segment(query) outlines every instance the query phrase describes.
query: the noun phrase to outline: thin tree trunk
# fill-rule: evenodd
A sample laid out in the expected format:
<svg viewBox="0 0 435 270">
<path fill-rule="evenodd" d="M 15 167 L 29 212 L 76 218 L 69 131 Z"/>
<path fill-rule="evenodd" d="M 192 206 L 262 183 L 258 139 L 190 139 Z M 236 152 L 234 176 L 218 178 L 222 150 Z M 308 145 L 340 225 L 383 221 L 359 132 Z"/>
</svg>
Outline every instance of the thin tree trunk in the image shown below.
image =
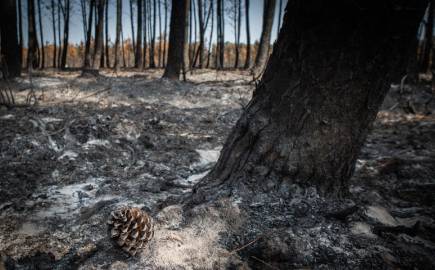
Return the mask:
<svg viewBox="0 0 435 270">
<path fill-rule="evenodd" d="M 58 18 L 58 43 L 59 45 L 58 50 L 58 54 L 57 65 L 60 69 L 61 62 L 62 46 L 61 28 L 61 9 L 62 3 L 61 5 L 61 0 L 58 0 L 58 6 L 57 4 L 58 10 L 57 16 Z"/>
<path fill-rule="evenodd" d="M 198 0 L 198 8 L 199 32 L 199 45 L 198 49 L 199 53 L 199 67 L 201 70 L 204 66 L 204 59 L 203 55 L 204 47 L 204 41 L 205 29 L 204 25 L 203 8 L 203 2 L 202 0 Z M 196 58 L 195 61 L 193 62 L 196 62 Z"/>
<path fill-rule="evenodd" d="M 27 1 L 28 13 L 28 50 L 27 63 L 27 67 L 38 68 L 37 53 L 38 43 L 36 33 L 35 12 L 34 0 L 29 0 Z"/>
<path fill-rule="evenodd" d="M 137 41 L 136 45 L 135 58 L 135 68 L 141 68 L 142 66 L 142 4 L 143 0 L 137 0 L 137 26 L 138 24 L 136 41 Z"/>
<path fill-rule="evenodd" d="M 191 24 L 193 24 L 193 27 L 190 28 L 194 30 L 193 31 L 191 34 L 193 42 L 191 42 L 190 56 L 189 59 L 190 65 L 190 69 L 192 72 L 195 66 L 194 59 L 196 48 L 197 33 L 196 14 L 196 9 L 195 0 L 191 0 L 191 7 L 193 14 L 192 12 L 191 20 Z"/>
<path fill-rule="evenodd" d="M 21 66 L 19 49 L 17 33 L 17 24 L 16 26 L 17 19 L 16 0 L 2 0 L 0 3 L 0 24 L 1 46 L 1 53 L 0 62 L 2 70 L 2 75 L 6 78 L 11 78 L 20 76 L 21 72 Z"/>
<path fill-rule="evenodd" d="M 86 44 L 87 34 L 87 17 L 86 4 L 86 0 L 80 0 L 81 8 L 82 19 L 82 23 L 84 39 L 84 40 Z"/>
<path fill-rule="evenodd" d="M 189 8 L 187 12 L 188 12 L 186 17 L 185 30 L 184 28 L 185 33 L 184 46 L 183 63 L 182 67 L 183 71 L 183 79 L 185 82 L 186 78 L 186 74 L 188 71 L 190 63 L 189 62 L 190 56 L 189 58 L 190 47 L 190 43 L 188 38 L 187 38 L 191 32 L 189 29 L 191 25 L 190 17 L 191 13 L 191 0 L 188 0 L 188 6 Z"/>
<path fill-rule="evenodd" d="M 162 67 L 162 32 L 161 15 L 161 5 L 160 0 L 158 2 L 158 16 L 159 34 L 159 48 L 158 57 L 158 67 Z"/>
<path fill-rule="evenodd" d="M 134 25 L 134 19 L 133 4 L 133 0 L 131 0 L 129 1 L 130 5 L 130 17 L 131 25 L 132 37 L 132 41 L 133 51 L 136 52 L 135 34 Z"/>
<path fill-rule="evenodd" d="M 237 26 L 236 31 L 235 50 L 236 48 L 235 55 L 235 66 L 233 67 L 237 68 L 239 67 L 239 63 L 240 47 L 240 40 L 241 22 L 241 0 L 236 0 L 237 6 L 236 5 L 237 11 L 237 16 L 236 14 L 237 20 L 235 23 Z"/>
<path fill-rule="evenodd" d="M 293 197 L 288 193 L 299 188 L 316 190 L 318 194 L 329 197 L 341 197 L 347 193 L 348 182 L 354 170 L 356 161 L 371 124 L 375 120 L 377 112 L 393 81 L 398 80 L 404 73 L 419 21 L 423 13 L 425 1 L 391 3 L 387 1 L 367 3 L 363 0 L 348 1 L 332 0 L 327 1 L 307 0 L 294 0 L 289 2 L 280 34 L 264 74 L 251 100 L 225 143 L 216 166 L 195 188 L 190 203 L 196 205 L 205 201 L 231 196 L 249 205 L 252 198 L 261 196 L 278 196 L 289 200 Z"/>
<path fill-rule="evenodd" d="M 117 0 L 116 9 L 116 35 L 115 39 L 114 58 L 114 68 L 115 70 L 119 70 L 119 51 L 120 37 L 122 26 L 122 0 Z M 123 41 L 122 43 L 122 52 L 123 50 Z"/>
<path fill-rule="evenodd" d="M 420 71 L 424 72 L 425 73 L 430 71 L 430 63 L 431 59 L 432 43 L 433 36 L 434 20 L 434 10 L 433 6 L 435 2 L 435 1 L 431 0 L 429 3 L 428 8 L 428 16 L 425 29 L 425 43 L 424 50 L 421 63 Z"/>
<path fill-rule="evenodd" d="M 38 8 L 39 24 L 40 32 L 39 30 L 40 35 L 41 49 L 41 54 L 42 58 L 41 59 L 40 67 L 42 70 L 45 66 L 45 52 L 44 43 L 43 28 L 42 23 L 41 6 L 41 0 L 37 0 Z"/>
<path fill-rule="evenodd" d="M 56 32 L 56 28 L 55 9 L 55 4 L 54 0 L 51 0 L 52 23 L 53 39 L 53 60 L 52 64 L 54 69 L 57 65 L 56 63 L 57 55 L 57 43 Z"/>
<path fill-rule="evenodd" d="M 156 0 L 153 0 L 152 9 L 152 23 L 151 28 L 152 30 L 150 34 L 151 36 L 150 47 L 149 60 L 149 64 L 150 68 L 154 68 L 156 67 L 155 62 L 155 58 L 154 60 L 155 54 L 155 46 L 156 26 Z"/>
<path fill-rule="evenodd" d="M 91 54 L 90 50 L 91 46 L 92 30 L 92 28 L 93 16 L 96 3 L 95 0 L 91 0 L 90 3 L 88 23 L 87 32 L 87 36 L 85 45 L 84 62 L 84 69 L 88 69 L 91 68 Z"/>
<path fill-rule="evenodd" d="M 22 1 L 20 0 L 18 0 L 18 13 L 19 19 L 18 17 L 19 33 L 19 57 L 20 69 L 21 69 L 23 61 L 23 46 L 24 42 L 23 35 L 23 27 L 22 5 Z"/>
<path fill-rule="evenodd" d="M 224 67 L 224 35 L 225 37 L 224 30 L 224 4 L 223 0 L 217 0 L 217 41 L 216 68 L 219 69 L 223 69 Z"/>
<path fill-rule="evenodd" d="M 259 76 L 262 72 L 266 64 L 269 54 L 270 42 L 275 10 L 276 6 L 276 0 L 268 0 L 264 2 L 263 22 L 262 31 L 260 41 L 256 57 L 254 66 L 252 71 L 255 77 Z"/>
<path fill-rule="evenodd" d="M 64 27 L 63 44 L 63 48 L 61 58 L 61 66 L 60 64 L 61 69 L 65 69 L 66 67 L 67 56 L 68 50 L 69 34 L 69 30 L 70 10 L 70 0 L 65 0 L 65 5 L 64 10 L 65 8 L 64 19 Z"/>
<path fill-rule="evenodd" d="M 93 66 L 95 69 L 99 69 L 101 65 L 101 58 L 103 51 L 103 42 L 104 28 L 103 30 L 104 24 L 104 23 L 105 0 L 97 0 L 97 8 L 96 8 L 98 15 L 98 20 L 96 25 L 95 38 L 95 45 L 93 61 Z"/>
<path fill-rule="evenodd" d="M 125 54 L 124 39 L 122 24 L 121 22 L 121 41 L 122 51 L 123 63 L 123 67 L 126 68 L 126 58 Z"/>
<path fill-rule="evenodd" d="M 175 80 L 179 80 L 181 71 L 183 64 L 183 57 L 184 53 L 185 41 L 187 37 L 186 32 L 186 25 L 188 22 L 188 14 L 189 10 L 190 0 L 172 0 L 171 12 L 170 27 L 169 41 L 168 56 L 168 60 L 163 77 L 164 78 Z"/>
<path fill-rule="evenodd" d="M 212 45 L 214 25 L 214 6 L 213 1 L 210 1 L 211 15 L 211 24 L 210 35 L 208 49 L 207 59 L 206 68 L 209 68 L 210 66 L 210 60 L 212 53 Z"/>
<path fill-rule="evenodd" d="M 143 30 L 144 28 L 143 43 L 144 43 L 143 46 L 144 47 L 143 54 L 143 63 L 142 63 L 144 70 L 146 67 L 147 59 L 148 41 L 148 37 L 147 20 L 149 12 L 149 6 L 147 0 L 145 0 L 144 3 L 143 21 L 144 25 Z"/>
<path fill-rule="evenodd" d="M 165 7 L 164 16 L 164 35 L 163 52 L 163 67 L 166 67 L 167 58 L 167 54 L 166 50 L 167 46 L 167 18 L 168 8 L 168 4 L 167 0 L 165 0 L 164 3 Z"/>
<path fill-rule="evenodd" d="M 105 13 L 105 57 L 106 67 L 109 68 L 110 68 L 110 64 L 109 49 L 109 18 L 108 20 L 109 12 L 109 0 L 106 0 Z"/>
</svg>

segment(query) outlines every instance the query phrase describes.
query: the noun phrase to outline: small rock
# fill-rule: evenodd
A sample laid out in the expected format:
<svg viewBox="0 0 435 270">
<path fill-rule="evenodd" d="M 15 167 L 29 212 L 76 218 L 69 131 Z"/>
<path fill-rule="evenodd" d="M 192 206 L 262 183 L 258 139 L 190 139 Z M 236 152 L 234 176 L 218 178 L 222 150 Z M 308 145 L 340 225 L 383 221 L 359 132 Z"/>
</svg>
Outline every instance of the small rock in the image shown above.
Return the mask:
<svg viewBox="0 0 435 270">
<path fill-rule="evenodd" d="M 112 263 L 109 268 L 111 270 L 123 270 L 128 269 L 128 264 L 124 262 L 119 261 L 115 261 L 117 262 Z"/>
</svg>

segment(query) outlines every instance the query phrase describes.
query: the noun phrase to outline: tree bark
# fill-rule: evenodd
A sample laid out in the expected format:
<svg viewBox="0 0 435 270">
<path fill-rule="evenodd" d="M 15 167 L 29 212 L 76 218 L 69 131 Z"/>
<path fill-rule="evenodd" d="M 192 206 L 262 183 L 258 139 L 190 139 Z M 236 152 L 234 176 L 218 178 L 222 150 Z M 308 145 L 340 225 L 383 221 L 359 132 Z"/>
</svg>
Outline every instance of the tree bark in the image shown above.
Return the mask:
<svg viewBox="0 0 435 270">
<path fill-rule="evenodd" d="M 425 27 L 425 43 L 424 50 L 421 63 L 420 71 L 425 73 L 429 71 L 430 69 L 431 54 L 432 48 L 433 31 L 434 25 L 434 6 L 435 2 L 434 0 L 430 0 L 428 7 L 428 16 L 427 21 Z"/>
<path fill-rule="evenodd" d="M 217 55 L 216 56 L 216 68 L 219 69 L 223 69 L 224 67 L 224 14 L 224 4 L 223 0 L 217 0 L 217 47 L 216 51 Z"/>
<path fill-rule="evenodd" d="M 119 52 L 120 38 L 122 26 L 122 0 L 117 0 L 116 9 L 116 35 L 115 39 L 114 58 L 114 68 L 115 70 L 119 70 Z"/>
<path fill-rule="evenodd" d="M 19 58 L 20 68 L 21 70 L 23 59 L 23 46 L 24 42 L 23 35 L 23 27 L 22 5 L 22 1 L 20 0 L 18 0 L 18 14 L 19 18 L 18 18 L 19 36 Z M 54 9 L 54 6 L 53 7 Z"/>
<path fill-rule="evenodd" d="M 53 60 L 52 64 L 54 69 L 57 65 L 56 63 L 57 55 L 57 43 L 56 32 L 56 28 L 55 9 L 55 4 L 54 0 L 51 0 L 51 12 L 52 18 L 53 44 Z"/>
<path fill-rule="evenodd" d="M 134 22 L 133 4 L 133 0 L 131 0 L 129 1 L 130 5 L 130 20 L 131 24 L 132 38 L 133 51 L 136 52 L 136 48 L 135 45 L 136 47 L 135 39 Z"/>
<path fill-rule="evenodd" d="M 213 9 L 214 5 L 212 0 L 210 3 L 211 24 L 210 35 L 208 48 L 207 59 L 206 68 L 209 68 L 210 66 L 210 60 L 212 53 L 212 42 L 213 38 L 214 22 L 214 11 Z"/>
<path fill-rule="evenodd" d="M 59 46 L 58 49 L 58 53 L 57 66 L 60 67 L 61 62 L 62 46 L 61 29 L 61 5 L 62 7 L 61 1 L 63 0 L 58 0 L 57 6 L 58 12 L 57 11 L 58 23 L 58 42 Z"/>
<path fill-rule="evenodd" d="M 235 38 L 236 36 L 235 45 L 235 66 L 233 67 L 237 68 L 239 67 L 239 63 L 240 45 L 240 40 L 241 22 L 241 0 L 236 0 L 236 5 L 237 11 L 236 13 L 237 21 L 235 21 L 235 24 L 238 26 L 234 28 L 236 33 Z"/>
<path fill-rule="evenodd" d="M 276 35 L 278 39 L 280 29 L 281 27 L 282 11 L 282 7 L 283 1 L 281 0 L 279 0 L 278 12 L 278 16 L 277 31 L 277 35 Z"/>
<path fill-rule="evenodd" d="M 143 62 L 142 64 L 144 69 L 146 68 L 147 58 L 147 53 L 148 47 L 147 49 L 148 42 L 147 31 L 148 33 L 147 25 L 147 21 L 149 12 L 149 6 L 147 0 L 145 0 L 143 10 L 144 8 L 143 17 L 143 21 L 144 25 L 143 30 L 144 34 L 143 35 Z"/>
<path fill-rule="evenodd" d="M 188 0 L 188 8 L 186 16 L 185 29 L 184 28 L 185 36 L 183 48 L 183 60 L 182 64 L 183 78 L 184 82 L 186 79 L 186 74 L 188 71 L 190 62 L 189 61 L 190 43 L 188 38 L 191 31 L 189 31 L 189 26 L 191 26 L 190 18 L 191 12 L 190 13 L 191 7 L 191 0 Z"/>
<path fill-rule="evenodd" d="M 168 60 L 163 77 L 168 79 L 179 80 L 181 70 L 183 63 L 184 48 L 185 44 L 186 35 L 185 31 L 188 18 L 188 15 L 190 0 L 172 0 L 171 14 L 170 25 L 169 42 L 168 55 Z"/>
<path fill-rule="evenodd" d="M 91 0 L 90 3 L 90 9 L 88 21 L 87 34 L 86 42 L 85 46 L 84 63 L 84 69 L 88 69 L 91 68 L 91 55 L 90 51 L 91 45 L 92 29 L 92 25 L 93 19 L 94 9 L 96 4 L 95 0 Z"/>
<path fill-rule="evenodd" d="M 38 43 L 36 33 L 35 12 L 34 0 L 28 0 L 27 4 L 28 8 L 28 48 L 27 65 L 28 67 L 37 68 L 38 66 L 37 53 Z M 16 21 L 11 21 L 14 22 Z"/>
<path fill-rule="evenodd" d="M 254 76 L 258 76 L 263 70 L 266 64 L 269 54 L 271 34 L 274 18 L 274 14 L 276 6 L 276 0 L 265 0 L 264 5 L 263 18 L 262 31 L 259 45 L 253 69 Z"/>
<path fill-rule="evenodd" d="M 84 38 L 85 43 L 86 43 L 87 35 L 87 17 L 86 4 L 86 0 L 80 0 L 81 9 L 82 17 L 82 23 Z"/>
<path fill-rule="evenodd" d="M 41 48 L 41 60 L 40 67 L 42 70 L 45 66 L 45 52 L 44 43 L 43 28 L 42 24 L 41 7 L 41 0 L 37 0 L 38 7 L 39 25 L 40 30 L 39 32 L 40 36 Z"/>
<path fill-rule="evenodd" d="M 291 186 L 296 185 L 302 188 L 313 188 L 322 196 L 334 198 L 347 194 L 348 181 L 354 170 L 356 160 L 371 125 L 392 81 L 398 80 L 405 71 L 411 47 L 416 36 L 417 27 L 425 7 L 425 1 L 380 1 L 367 2 L 363 0 L 350 1 L 340 0 L 289 0 L 280 34 L 264 74 L 248 105 L 226 141 L 217 164 L 207 176 L 195 187 L 190 203 L 196 204 L 221 197 L 240 196 L 247 200 L 260 193 L 285 196 L 282 190 L 291 191 Z"/>
<path fill-rule="evenodd" d="M 110 68 L 110 64 L 109 47 L 109 18 L 108 20 L 109 12 L 109 0 L 106 0 L 105 11 L 105 57 L 106 67 L 109 68 Z"/>
<path fill-rule="evenodd" d="M 1 64 L 4 77 L 11 78 L 20 76 L 21 70 L 20 54 L 19 49 L 17 33 L 17 27 L 16 23 L 17 19 L 16 8 L 16 0 L 2 0 L 0 3 L 0 24 L 1 46 Z"/>
<path fill-rule="evenodd" d="M 204 59 L 203 55 L 204 47 L 204 41 L 205 29 L 204 25 L 203 6 L 203 2 L 202 0 L 198 0 L 198 8 L 199 32 L 199 49 L 198 47 L 199 55 L 199 68 L 202 69 L 204 65 Z M 197 60 L 193 61 L 196 62 L 196 61 Z"/>
<path fill-rule="evenodd" d="M 104 31 L 103 33 L 104 22 L 105 0 L 97 0 L 96 2 L 98 17 L 97 26 L 96 24 L 95 40 L 94 49 L 93 66 L 95 69 L 99 69 L 101 65 L 101 58 L 103 50 L 103 37 Z"/>
<path fill-rule="evenodd" d="M 67 55 L 68 51 L 69 33 L 69 29 L 70 9 L 70 0 L 66 0 L 65 2 L 64 11 L 64 27 L 63 42 L 63 46 L 61 58 L 61 66 L 60 64 L 61 69 L 65 69 L 66 67 Z"/>
<path fill-rule="evenodd" d="M 142 4 L 143 0 L 137 0 L 137 34 L 136 41 L 135 62 L 135 68 L 141 68 L 142 66 Z"/>
<path fill-rule="evenodd" d="M 164 35 L 163 52 L 163 67 L 166 67 L 167 57 L 167 51 L 166 53 L 167 47 L 167 18 L 168 8 L 168 4 L 167 0 L 165 0 L 164 5 L 165 5 L 164 18 Z"/>
<path fill-rule="evenodd" d="M 247 69 L 251 68 L 251 52 L 250 33 L 250 27 L 249 8 L 250 2 L 249 0 L 245 0 L 245 7 L 246 31 L 247 41 L 246 50 L 247 50 L 245 63 L 244 68 Z"/>
<path fill-rule="evenodd" d="M 155 54 L 155 44 L 156 26 L 156 0 L 153 0 L 152 9 L 152 25 L 151 27 L 152 31 L 150 34 L 151 38 L 150 45 L 149 62 L 150 68 L 154 68 L 156 67 L 154 58 Z"/>
<path fill-rule="evenodd" d="M 162 65 L 162 33 L 161 16 L 161 4 L 159 0 L 158 2 L 158 15 L 159 21 L 158 19 L 159 29 L 159 37 L 158 60 L 158 67 L 161 67 Z"/>
</svg>

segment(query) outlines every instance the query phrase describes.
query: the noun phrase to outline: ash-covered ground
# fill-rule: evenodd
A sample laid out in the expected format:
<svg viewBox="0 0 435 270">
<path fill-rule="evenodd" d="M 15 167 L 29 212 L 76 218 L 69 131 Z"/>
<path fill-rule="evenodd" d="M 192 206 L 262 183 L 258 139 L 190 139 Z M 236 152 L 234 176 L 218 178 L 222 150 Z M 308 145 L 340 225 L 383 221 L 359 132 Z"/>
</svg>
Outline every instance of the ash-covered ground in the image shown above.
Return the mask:
<svg viewBox="0 0 435 270">
<path fill-rule="evenodd" d="M 248 206 L 236 200 L 224 202 L 217 208 L 205 208 L 191 211 L 187 223 L 179 204 L 165 207 L 191 191 L 192 186 L 206 174 L 216 161 L 226 137 L 250 98 L 255 86 L 248 75 L 240 72 L 197 71 L 188 77 L 188 83 L 160 80 L 161 71 L 103 73 L 98 77 L 81 77 L 78 72 L 47 72 L 33 74 L 31 84 L 27 76 L 10 83 L 18 101 L 23 104 L 30 89 L 34 89 L 39 103 L 35 106 L 0 109 L 0 269 L 48 269 L 300 269 L 336 269 L 435 269 L 435 120 L 430 91 L 424 87 L 393 87 L 358 160 L 356 173 L 351 181 L 350 197 L 340 205 L 316 204 L 315 192 L 302 192 L 296 187 L 288 187 L 287 200 L 267 201 L 271 198 L 252 198 Z M 121 205 L 137 206 L 150 213 L 156 220 L 156 235 L 149 247 L 136 257 L 129 257 L 112 244 L 108 237 L 106 223 L 109 212 Z M 251 229 L 242 218 L 248 213 L 251 217 L 258 216 Z M 245 228 L 239 238 L 235 233 L 241 226 Z"/>
</svg>

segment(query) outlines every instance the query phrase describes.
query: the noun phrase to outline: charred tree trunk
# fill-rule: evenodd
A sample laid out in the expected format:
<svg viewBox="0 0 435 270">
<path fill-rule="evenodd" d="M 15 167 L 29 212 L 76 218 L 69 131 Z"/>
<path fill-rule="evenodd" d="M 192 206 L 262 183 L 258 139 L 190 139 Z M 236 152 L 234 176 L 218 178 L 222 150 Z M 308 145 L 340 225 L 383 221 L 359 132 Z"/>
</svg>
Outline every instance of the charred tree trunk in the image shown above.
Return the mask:
<svg viewBox="0 0 435 270">
<path fill-rule="evenodd" d="M 126 65 L 126 58 L 125 54 L 124 39 L 123 31 L 122 26 L 122 22 L 121 24 L 121 46 L 123 61 L 123 66 L 125 69 Z"/>
<path fill-rule="evenodd" d="M 136 42 L 135 61 L 135 68 L 141 68 L 142 66 L 142 4 L 143 0 L 137 0 L 137 35 L 136 39 L 137 43 Z"/>
<path fill-rule="evenodd" d="M 96 27 L 95 38 L 93 64 L 94 69 L 99 69 L 101 65 L 101 56 L 103 52 L 103 34 L 104 34 L 103 30 L 104 22 L 105 0 L 97 0 L 97 5 L 98 19 Z"/>
<path fill-rule="evenodd" d="M 131 24 L 132 38 L 133 51 L 136 52 L 135 34 L 134 25 L 134 19 L 133 4 L 133 0 L 131 0 L 129 1 L 130 7 L 130 20 Z"/>
<path fill-rule="evenodd" d="M 251 68 L 251 52 L 250 33 L 250 27 L 249 8 L 250 2 L 249 0 L 245 0 L 245 15 L 246 33 L 247 41 L 246 50 L 247 50 L 245 63 L 244 68 L 247 69 Z"/>
<path fill-rule="evenodd" d="M 162 65 L 162 33 L 161 16 L 161 4 L 159 0 L 158 2 L 158 15 L 159 21 L 158 19 L 159 29 L 159 36 L 158 59 L 158 67 L 161 67 Z"/>
<path fill-rule="evenodd" d="M 271 34 L 274 18 L 274 14 L 276 6 L 276 0 L 265 0 L 264 5 L 263 18 L 262 31 L 259 45 L 253 69 L 254 76 L 258 77 L 257 76 L 261 74 L 266 64 L 269 54 Z"/>
<path fill-rule="evenodd" d="M 90 50 L 91 46 L 92 28 L 93 17 L 95 5 L 96 5 L 95 0 L 91 0 L 90 3 L 90 9 L 88 21 L 87 34 L 86 42 L 85 46 L 84 63 L 84 69 L 88 69 L 91 68 L 91 54 Z"/>
<path fill-rule="evenodd" d="M 216 59 L 216 68 L 219 69 L 223 69 L 224 67 L 224 37 L 224 4 L 223 0 L 217 0 L 217 47 L 216 54 L 217 52 Z"/>
<path fill-rule="evenodd" d="M 65 2 L 64 11 L 64 27 L 63 42 L 63 46 L 61 58 L 61 66 L 60 64 L 61 69 L 65 69 L 66 67 L 67 55 L 68 51 L 69 33 L 69 29 L 70 9 L 70 0 L 66 0 Z"/>
<path fill-rule="evenodd" d="M 156 67 L 154 58 L 155 56 L 155 45 L 156 25 L 156 0 L 153 0 L 152 9 L 152 24 L 151 28 L 152 30 L 150 34 L 151 39 L 150 42 L 149 65 L 151 69 Z"/>
<path fill-rule="evenodd" d="M 20 68 L 21 70 L 23 59 L 23 46 L 24 42 L 23 35 L 23 26 L 22 5 L 22 1 L 20 0 L 18 0 L 18 14 L 19 18 L 18 18 L 19 36 L 19 62 Z M 54 9 L 54 6 L 53 7 Z"/>
<path fill-rule="evenodd" d="M 86 42 L 87 34 L 87 17 L 86 4 L 86 0 L 80 0 L 81 9 L 82 17 L 82 24 L 84 37 L 84 41 Z"/>
<path fill-rule="evenodd" d="M 186 37 L 189 37 L 189 27 L 191 23 L 189 18 L 191 14 L 191 0 L 188 0 L 188 10 L 187 10 L 185 27 L 184 32 L 185 30 L 185 36 L 183 48 L 183 63 L 182 67 L 183 73 L 183 80 L 186 80 L 186 73 L 188 72 L 189 66 L 189 60 L 190 44 L 189 39 Z"/>
<path fill-rule="evenodd" d="M 237 68 L 239 67 L 239 63 L 240 47 L 240 41 L 241 21 L 241 0 L 236 0 L 236 15 L 235 26 L 236 24 L 235 31 L 236 35 L 235 36 L 235 63 L 234 67 Z"/>
<path fill-rule="evenodd" d="M 168 4 L 167 0 L 165 0 L 164 5 L 165 5 L 164 18 L 164 35 L 163 52 L 163 67 L 166 67 L 167 57 L 167 51 L 166 53 L 167 47 L 167 18 L 168 8 Z"/>
<path fill-rule="evenodd" d="M 59 43 L 58 49 L 58 53 L 57 66 L 60 67 L 61 61 L 62 46 L 61 31 L 61 5 L 62 7 L 61 1 L 63 0 L 58 0 L 57 6 L 58 12 L 57 11 L 58 22 L 58 26 L 57 31 L 58 29 L 58 36 L 57 34 L 58 40 L 58 45 Z"/>
<path fill-rule="evenodd" d="M 109 12 L 109 0 L 106 0 L 105 11 L 105 57 L 106 67 L 109 68 L 110 68 L 110 64 L 109 49 L 109 22 L 108 18 Z"/>
<path fill-rule="evenodd" d="M 405 71 L 411 46 L 415 37 L 419 20 L 423 14 L 425 1 L 379 2 L 332 0 L 295 0 L 289 2 L 281 31 L 263 77 L 250 102 L 226 141 L 216 166 L 194 189 L 191 203 L 196 204 L 221 197 L 239 196 L 247 200 L 260 193 L 284 197 L 293 184 L 303 188 L 315 188 L 319 194 L 332 198 L 346 194 L 348 181 L 353 172 L 357 157 L 371 125 L 392 81 L 398 80 Z"/>
<path fill-rule="evenodd" d="M 0 23 L 1 49 L 1 55 L 0 60 L 3 73 L 3 77 L 10 78 L 20 76 L 21 70 L 21 66 L 19 49 L 17 33 L 17 27 L 16 23 L 17 19 L 16 8 L 16 0 L 2 0 L 0 3 L 0 16 L 1 14 Z"/>
<path fill-rule="evenodd" d="M 116 9 L 116 35 L 115 39 L 114 58 L 114 69 L 117 70 L 119 69 L 119 52 L 120 38 L 122 26 L 122 0 L 117 0 Z M 122 46 L 123 48 L 123 43 Z"/>
<path fill-rule="evenodd" d="M 28 67 L 37 68 L 38 66 L 37 53 L 38 48 L 38 44 L 36 30 L 35 15 L 35 11 L 34 0 L 28 0 L 27 4 L 28 8 L 28 48 L 27 65 Z M 15 20 L 11 22 L 15 23 Z"/>
<path fill-rule="evenodd" d="M 204 47 L 204 42 L 205 28 L 204 24 L 203 7 L 203 2 L 202 0 L 198 0 L 198 10 L 199 30 L 199 45 L 198 49 L 199 53 L 199 68 L 202 69 L 204 65 L 204 59 L 203 55 Z M 195 56 L 195 61 L 193 62 L 196 62 L 196 58 Z"/>
<path fill-rule="evenodd" d="M 143 10 L 144 8 L 143 17 L 143 21 L 144 25 L 143 30 L 143 59 L 142 63 L 144 70 L 146 67 L 147 59 L 148 41 L 148 37 L 147 21 L 149 12 L 148 11 L 149 8 L 147 0 L 145 0 Z"/>
<path fill-rule="evenodd" d="M 427 72 L 430 70 L 430 66 L 431 58 L 433 34 L 434 20 L 434 10 L 435 0 L 431 0 L 428 7 L 428 16 L 427 21 L 425 27 L 425 43 L 424 50 L 422 58 L 422 63 L 420 69 L 423 72 Z"/>
<path fill-rule="evenodd" d="M 210 35 L 208 48 L 207 59 L 206 68 L 209 68 L 210 66 L 210 60 L 212 53 L 212 42 L 213 38 L 214 22 L 214 11 L 213 9 L 214 5 L 212 0 L 210 3 L 211 24 Z"/>
<path fill-rule="evenodd" d="M 41 0 L 37 0 L 38 8 L 39 23 L 39 27 L 40 31 L 39 32 L 40 36 L 41 48 L 41 58 L 40 67 L 42 70 L 45 66 L 45 52 L 44 43 L 43 28 L 42 24 L 41 7 Z"/>
<path fill-rule="evenodd" d="M 53 44 L 53 60 L 52 64 L 54 69 L 57 65 L 56 63 L 57 55 L 57 43 L 56 32 L 56 28 L 55 9 L 55 4 L 54 0 L 51 0 L 51 12 L 52 18 Z"/>
<path fill-rule="evenodd" d="M 172 0 L 171 14 L 170 25 L 169 44 L 168 53 L 168 60 L 163 77 L 168 79 L 179 80 L 181 69 L 182 69 L 185 41 L 187 37 L 185 31 L 188 18 L 188 15 L 190 0 Z"/>
</svg>

